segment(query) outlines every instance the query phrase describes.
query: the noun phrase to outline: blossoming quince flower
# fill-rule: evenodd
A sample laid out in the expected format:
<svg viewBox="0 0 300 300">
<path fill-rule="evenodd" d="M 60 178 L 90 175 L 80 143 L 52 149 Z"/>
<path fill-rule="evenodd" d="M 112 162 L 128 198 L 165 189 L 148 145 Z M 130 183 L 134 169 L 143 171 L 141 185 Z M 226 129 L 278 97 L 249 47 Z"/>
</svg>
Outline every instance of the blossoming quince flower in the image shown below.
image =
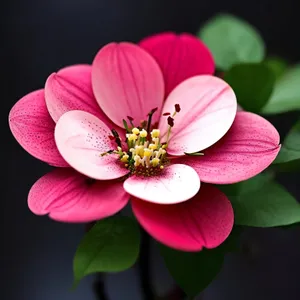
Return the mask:
<svg viewBox="0 0 300 300">
<path fill-rule="evenodd" d="M 268 121 L 257 115 L 246 112 L 237 112 L 236 97 L 230 86 L 221 79 L 213 76 L 214 64 L 208 49 L 197 39 L 189 35 L 176 35 L 168 33 L 151 37 L 141 42 L 140 46 L 125 42 L 107 44 L 97 54 L 92 65 L 77 65 L 65 68 L 49 76 L 44 89 L 29 94 L 20 100 L 11 110 L 9 119 L 12 132 L 24 149 L 37 158 L 59 168 L 45 175 L 34 184 L 29 193 L 28 204 L 33 213 L 40 215 L 48 214 L 52 219 L 67 222 L 87 222 L 101 219 L 119 212 L 131 200 L 132 209 L 138 221 L 154 238 L 170 247 L 186 251 L 200 251 L 203 247 L 213 248 L 221 244 L 228 236 L 232 228 L 234 219 L 232 206 L 226 196 L 211 184 L 228 184 L 245 180 L 259 173 L 269 166 L 279 152 L 279 134 Z"/>
</svg>

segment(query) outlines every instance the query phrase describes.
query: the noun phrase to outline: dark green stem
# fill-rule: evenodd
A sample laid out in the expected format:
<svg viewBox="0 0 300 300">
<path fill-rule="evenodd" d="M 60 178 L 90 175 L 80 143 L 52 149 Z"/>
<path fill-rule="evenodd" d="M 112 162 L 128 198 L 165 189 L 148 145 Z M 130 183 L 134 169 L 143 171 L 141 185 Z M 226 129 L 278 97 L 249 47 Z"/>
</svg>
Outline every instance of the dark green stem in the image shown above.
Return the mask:
<svg viewBox="0 0 300 300">
<path fill-rule="evenodd" d="M 97 278 L 94 284 L 94 291 L 97 298 L 97 300 L 109 300 L 109 298 L 107 294 L 106 293 L 105 288 L 105 284 L 103 279 L 104 275 L 100 273 L 98 275 L 97 273 Z"/>
<path fill-rule="evenodd" d="M 140 255 L 138 264 L 140 277 L 140 282 L 144 300 L 154 300 L 155 298 L 154 292 L 153 292 L 151 284 L 150 255 L 150 238 L 148 234 L 143 230 L 142 231 L 141 246 L 140 251 Z"/>
</svg>

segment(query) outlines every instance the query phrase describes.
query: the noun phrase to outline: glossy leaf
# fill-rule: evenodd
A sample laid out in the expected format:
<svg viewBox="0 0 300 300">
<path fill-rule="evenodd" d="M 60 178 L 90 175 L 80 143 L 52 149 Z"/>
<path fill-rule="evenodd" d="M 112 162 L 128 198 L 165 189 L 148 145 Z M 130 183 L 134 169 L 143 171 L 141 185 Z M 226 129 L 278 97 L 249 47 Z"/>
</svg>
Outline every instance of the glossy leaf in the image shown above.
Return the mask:
<svg viewBox="0 0 300 300">
<path fill-rule="evenodd" d="M 97 272 L 119 272 L 128 269 L 134 264 L 137 259 L 139 251 L 140 237 L 139 229 L 134 220 L 128 217 L 115 216 L 97 222 L 86 234 L 77 249 L 74 259 L 73 266 L 75 285 L 85 276 Z"/>
<path fill-rule="evenodd" d="M 223 70 L 227 70 L 234 65 L 240 63 L 255 63 L 260 62 L 264 59 L 265 53 L 265 48 L 264 43 L 260 35 L 255 28 L 246 22 L 234 16 L 227 14 L 220 14 L 207 22 L 200 30 L 198 35 L 202 41 L 206 44 L 213 54 L 217 67 Z"/>
<path fill-rule="evenodd" d="M 283 75 L 286 70 L 288 65 L 286 61 L 283 59 L 278 57 L 272 56 L 268 57 L 267 57 L 264 62 L 273 72 L 276 78 L 277 79 L 278 79 Z"/>
<path fill-rule="evenodd" d="M 272 179 L 272 175 L 266 174 L 261 174 L 246 181 L 233 185 L 224 186 L 221 188 L 231 201 L 235 214 L 235 224 L 256 227 L 271 227 L 289 225 L 295 223 L 300 222 L 300 205 L 296 200 L 284 187 L 277 183 Z"/>
<path fill-rule="evenodd" d="M 263 109 L 262 112 L 266 114 L 276 114 L 296 110 L 300 110 L 300 63 L 287 71 L 277 82 L 275 86 L 271 97 Z"/>
<path fill-rule="evenodd" d="M 239 226 L 235 226 L 226 241 L 218 247 L 210 250 L 205 249 L 199 252 L 183 252 L 172 249 L 160 244 L 160 251 L 164 259 L 167 268 L 176 282 L 188 296 L 193 297 L 202 292 L 214 279 L 220 271 L 223 265 L 224 256 L 226 253 L 239 251 L 238 250 L 239 243 L 238 242 L 243 229 Z"/>
<path fill-rule="evenodd" d="M 300 121 L 298 121 L 289 132 L 284 141 L 280 151 L 276 159 L 273 164 L 280 168 L 282 171 L 295 170 L 300 169 Z"/>
<path fill-rule="evenodd" d="M 266 104 L 270 97 L 275 83 L 276 78 L 272 70 L 265 64 L 248 63 L 246 64 L 241 64 L 233 66 L 229 71 L 224 74 L 224 79 L 233 89 L 236 95 L 238 103 L 242 106 L 244 110 L 252 112 L 259 112 L 262 107 Z"/>
<path fill-rule="evenodd" d="M 224 253 L 218 248 L 211 250 L 204 250 L 195 253 L 178 251 L 161 245 L 160 249 L 167 268 L 175 281 L 184 291 L 189 297 L 194 297 L 206 288 L 219 273 L 223 265 Z"/>
</svg>

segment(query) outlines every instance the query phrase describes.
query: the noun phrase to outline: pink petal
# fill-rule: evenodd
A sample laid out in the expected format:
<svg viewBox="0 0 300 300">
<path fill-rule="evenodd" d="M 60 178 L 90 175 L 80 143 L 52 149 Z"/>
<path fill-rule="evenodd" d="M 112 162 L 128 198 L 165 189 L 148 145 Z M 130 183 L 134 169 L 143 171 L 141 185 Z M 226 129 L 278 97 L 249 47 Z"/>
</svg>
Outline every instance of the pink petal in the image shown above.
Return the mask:
<svg viewBox="0 0 300 300">
<path fill-rule="evenodd" d="M 208 74 L 213 74 L 215 70 L 215 66 L 212 54 L 205 44 L 191 34 L 185 33 L 178 35 L 171 32 L 167 32 L 154 35 L 146 38 L 140 42 L 140 46 L 147 50 L 157 61 L 161 68 L 164 76 L 166 87 L 166 96 L 180 83 L 186 79 L 197 75 Z"/>
<path fill-rule="evenodd" d="M 124 190 L 122 186 L 122 182 L 112 181 L 97 181 L 93 182 L 84 176 L 71 169 L 57 169 L 41 177 L 32 187 L 28 196 L 28 205 L 31 211 L 38 215 L 43 215 L 48 214 L 54 220 L 66 222 L 88 222 L 101 219 L 113 215 L 119 211 L 127 204 L 129 197 Z"/>
<path fill-rule="evenodd" d="M 111 43 L 102 48 L 95 57 L 92 69 L 92 82 L 95 96 L 100 106 L 108 117 L 118 126 L 122 127 L 122 120 L 131 115 L 137 127 L 141 120 L 146 120 L 148 112 L 157 107 L 159 108 L 158 112 L 153 115 L 153 122 L 158 121 L 163 101 L 164 93 L 164 85 L 162 73 L 158 65 L 152 57 L 143 49 L 133 44 L 132 43 Z"/>
<path fill-rule="evenodd" d="M 117 146 L 107 137 L 112 134 L 109 129 L 101 120 L 87 112 L 73 110 L 66 113 L 60 118 L 56 125 L 55 132 L 55 140 L 58 148 L 61 154 L 70 165 L 79 172 L 87 176 L 95 179 L 104 180 L 119 178 L 127 174 L 128 170 L 117 162 L 118 155 L 114 154 L 110 154 L 102 157 L 101 154 L 110 150 L 116 149 Z"/>
<path fill-rule="evenodd" d="M 45 93 L 46 103 L 50 114 L 55 122 L 66 112 L 73 110 L 80 110 L 88 112 L 96 116 L 111 128 L 115 126 L 101 110 L 93 94 L 91 80 L 91 73 L 92 67 L 89 65 L 74 65 L 62 69 L 57 73 L 51 74 L 48 78 L 45 85 Z"/>
<path fill-rule="evenodd" d="M 198 191 L 200 187 L 200 180 L 195 170 L 188 166 L 179 164 L 173 164 L 165 168 L 160 175 L 151 177 L 131 176 L 124 183 L 124 190 L 133 196 L 150 202 L 162 204 L 172 204 L 185 201 L 193 197 Z"/>
<path fill-rule="evenodd" d="M 207 148 L 215 143 L 228 131 L 234 120 L 237 109 L 237 104 L 235 94 L 229 85 L 221 79 L 210 75 L 201 75 L 188 79 L 175 88 L 166 101 L 163 109 L 163 113 L 168 112 L 173 113 L 175 104 L 179 104 L 182 110 L 175 116 L 174 125 L 171 132 L 171 136 L 168 148 L 168 153 L 175 156 L 184 155 L 185 152 L 190 153 L 200 151 Z M 162 139 L 166 140 L 168 125 L 166 117 L 162 117 L 159 126 L 161 130 Z"/>
<path fill-rule="evenodd" d="M 210 248 L 215 248 L 225 241 L 232 229 L 234 218 L 232 206 L 225 195 L 216 188 L 210 185 L 202 185 L 198 194 L 188 201 L 182 203 L 171 205 L 162 205 L 150 203 L 136 199 L 131 201 L 134 214 L 139 222 L 152 237 L 169 247 L 184 251 L 200 251 L 203 247 Z"/>
<path fill-rule="evenodd" d="M 176 160 L 179 163 L 184 163 L 193 167 L 197 172 L 202 181 L 218 184 L 229 184 L 234 183 L 248 179 L 260 173 L 270 165 L 276 157 L 279 152 L 280 148 L 279 144 L 280 140 L 279 134 L 274 126 L 269 122 L 260 116 L 249 112 L 238 112 L 235 120 L 229 132 L 215 145 L 205 151 L 203 156 L 184 158 Z"/>
<path fill-rule="evenodd" d="M 37 158 L 54 166 L 61 167 L 66 167 L 68 165 L 61 156 L 54 141 L 54 130 L 55 124 L 51 118 L 47 110 L 44 97 L 44 90 L 38 90 L 28 94 L 21 99 L 14 105 L 9 114 L 9 125 L 13 135 L 18 142 L 28 153 Z"/>
</svg>

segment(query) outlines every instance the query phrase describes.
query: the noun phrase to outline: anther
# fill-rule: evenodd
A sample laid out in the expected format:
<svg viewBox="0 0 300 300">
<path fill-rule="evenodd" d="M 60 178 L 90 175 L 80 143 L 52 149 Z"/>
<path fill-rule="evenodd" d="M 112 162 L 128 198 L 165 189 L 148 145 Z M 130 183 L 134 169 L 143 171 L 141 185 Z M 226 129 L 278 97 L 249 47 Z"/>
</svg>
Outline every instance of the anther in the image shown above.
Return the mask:
<svg viewBox="0 0 300 300">
<path fill-rule="evenodd" d="M 146 149 L 148 148 L 144 149 L 144 157 L 150 157 L 153 153 L 154 152 L 150 149 Z"/>
<path fill-rule="evenodd" d="M 137 135 L 133 133 L 134 134 L 128 134 L 127 137 L 129 141 L 136 141 L 138 137 Z"/>
<path fill-rule="evenodd" d="M 143 128 L 141 132 L 140 130 L 140 136 L 144 138 L 147 137 L 148 134 L 146 130 L 144 129 Z"/>
<path fill-rule="evenodd" d="M 135 128 L 132 129 L 132 133 L 137 135 L 141 132 L 140 131 L 139 129 L 135 127 Z"/>
<path fill-rule="evenodd" d="M 153 150 L 157 149 L 157 145 L 155 144 L 150 144 L 149 147 L 152 151 Z"/>
<path fill-rule="evenodd" d="M 169 116 L 167 120 L 169 126 L 172 127 L 174 126 L 174 119 L 173 118 Z"/>
<path fill-rule="evenodd" d="M 154 138 L 158 138 L 160 134 L 160 130 L 158 129 L 153 129 L 151 132 L 151 137 Z"/>
<path fill-rule="evenodd" d="M 175 110 L 178 114 L 180 112 L 181 108 L 179 104 L 175 104 Z"/>
<path fill-rule="evenodd" d="M 149 112 L 148 116 L 151 115 L 153 115 L 158 109 L 158 107 L 157 107 L 153 109 Z"/>
<path fill-rule="evenodd" d="M 126 154 L 122 156 L 121 161 L 122 162 L 127 163 L 128 161 L 129 155 Z"/>
</svg>

